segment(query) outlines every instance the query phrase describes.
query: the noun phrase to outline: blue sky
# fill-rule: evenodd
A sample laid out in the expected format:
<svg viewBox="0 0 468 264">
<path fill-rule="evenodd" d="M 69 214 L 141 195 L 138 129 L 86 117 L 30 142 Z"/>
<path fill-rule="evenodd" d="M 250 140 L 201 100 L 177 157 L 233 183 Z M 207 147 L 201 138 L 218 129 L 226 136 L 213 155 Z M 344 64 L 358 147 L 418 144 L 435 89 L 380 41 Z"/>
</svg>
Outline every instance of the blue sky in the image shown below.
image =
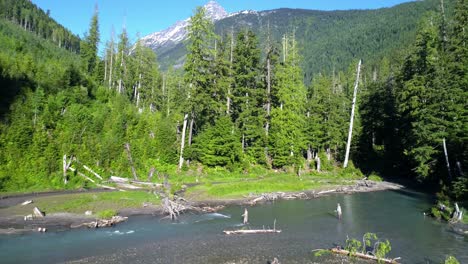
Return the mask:
<svg viewBox="0 0 468 264">
<path fill-rule="evenodd" d="M 94 7 L 97 2 L 99 13 L 101 42 L 105 42 L 109 37 L 113 26 L 117 35 L 119 33 L 124 23 L 132 40 L 135 40 L 137 32 L 142 36 L 167 28 L 178 20 L 184 19 L 192 15 L 194 9 L 198 6 L 204 5 L 208 0 L 85 0 L 31 0 L 45 11 L 49 9 L 52 17 L 76 34 L 82 35 L 88 30 L 90 19 L 94 11 Z M 226 9 L 228 13 L 249 9 L 258 11 L 283 7 L 325 10 L 348 9 L 373 9 L 383 7 L 389 7 L 410 0 L 311 0 L 218 0 L 217 2 Z"/>
</svg>

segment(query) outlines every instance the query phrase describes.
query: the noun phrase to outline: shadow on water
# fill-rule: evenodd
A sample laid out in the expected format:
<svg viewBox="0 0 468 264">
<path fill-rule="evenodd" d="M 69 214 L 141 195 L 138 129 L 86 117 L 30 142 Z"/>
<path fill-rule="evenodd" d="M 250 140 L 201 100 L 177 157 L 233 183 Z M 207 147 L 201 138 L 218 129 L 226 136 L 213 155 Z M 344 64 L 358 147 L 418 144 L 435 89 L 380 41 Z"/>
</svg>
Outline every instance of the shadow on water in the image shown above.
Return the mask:
<svg viewBox="0 0 468 264">
<path fill-rule="evenodd" d="M 425 193 L 419 192 L 418 191 L 406 188 L 404 189 L 394 190 L 390 190 L 390 192 L 394 192 L 405 196 L 419 200 L 423 200 L 427 202 L 432 202 L 435 197 Z"/>
</svg>

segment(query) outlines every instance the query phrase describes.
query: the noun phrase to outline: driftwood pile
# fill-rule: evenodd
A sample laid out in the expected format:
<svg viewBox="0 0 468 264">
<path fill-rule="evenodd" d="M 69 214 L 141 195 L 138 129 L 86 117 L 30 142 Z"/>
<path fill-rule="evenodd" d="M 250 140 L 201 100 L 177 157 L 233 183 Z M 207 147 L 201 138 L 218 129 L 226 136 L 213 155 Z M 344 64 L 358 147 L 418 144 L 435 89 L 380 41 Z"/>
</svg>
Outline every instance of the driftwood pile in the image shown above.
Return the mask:
<svg viewBox="0 0 468 264">
<path fill-rule="evenodd" d="M 94 228 L 109 227 L 114 226 L 114 225 L 125 221 L 129 218 L 127 217 L 118 216 L 114 216 L 110 219 L 101 219 L 94 221 L 77 225 L 72 225 L 71 228 L 78 228 L 83 227 Z"/>
<path fill-rule="evenodd" d="M 167 215 L 165 218 L 169 218 L 172 220 L 177 220 L 178 216 L 183 213 L 189 211 L 203 213 L 212 213 L 220 210 L 225 207 L 221 205 L 213 207 L 205 206 L 200 206 L 202 207 L 192 205 L 183 198 L 179 197 L 174 200 L 172 200 L 167 197 L 162 199 L 162 212 Z"/>
<path fill-rule="evenodd" d="M 303 193 L 304 192 L 298 193 L 292 193 L 288 194 L 283 192 L 276 192 L 274 193 L 265 193 L 247 202 L 247 204 L 252 205 L 254 205 L 260 202 L 269 202 L 274 201 L 280 199 L 290 200 L 295 199 L 306 199 L 308 198 L 307 194 Z"/>
</svg>

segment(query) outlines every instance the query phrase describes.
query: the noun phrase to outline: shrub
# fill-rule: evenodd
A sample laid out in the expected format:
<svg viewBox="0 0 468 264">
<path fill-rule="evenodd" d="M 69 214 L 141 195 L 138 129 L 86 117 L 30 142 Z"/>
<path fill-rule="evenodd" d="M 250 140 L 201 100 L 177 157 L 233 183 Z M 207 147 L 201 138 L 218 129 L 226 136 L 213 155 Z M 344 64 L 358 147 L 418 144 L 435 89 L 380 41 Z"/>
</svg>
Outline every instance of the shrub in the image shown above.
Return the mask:
<svg viewBox="0 0 468 264">
<path fill-rule="evenodd" d="M 105 210 L 98 212 L 97 215 L 100 219 L 108 219 L 112 218 L 112 217 L 117 215 L 117 212 L 114 210 Z"/>
</svg>

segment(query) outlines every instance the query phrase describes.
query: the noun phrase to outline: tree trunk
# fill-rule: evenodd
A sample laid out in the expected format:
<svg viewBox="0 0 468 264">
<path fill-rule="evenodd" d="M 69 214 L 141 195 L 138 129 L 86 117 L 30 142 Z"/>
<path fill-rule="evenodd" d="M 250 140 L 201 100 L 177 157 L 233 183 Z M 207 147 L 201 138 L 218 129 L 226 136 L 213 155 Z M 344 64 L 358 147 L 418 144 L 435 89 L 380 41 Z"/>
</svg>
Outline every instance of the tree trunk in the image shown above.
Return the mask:
<svg viewBox="0 0 468 264">
<path fill-rule="evenodd" d="M 68 183 L 67 174 L 68 167 L 67 164 L 67 157 L 66 153 L 63 157 L 63 174 L 64 184 L 67 184 Z"/>
<path fill-rule="evenodd" d="M 309 144 L 307 151 L 307 165 L 310 170 L 310 163 L 311 163 L 313 159 L 313 155 L 312 150 Z"/>
<path fill-rule="evenodd" d="M 347 144 L 346 149 L 345 158 L 343 167 L 346 168 L 348 165 L 349 159 L 349 155 L 351 144 L 352 134 L 353 128 L 354 116 L 356 101 L 360 73 L 361 65 L 361 59 L 358 64 L 357 74 L 354 89 L 352 105 L 350 121 Z"/>
<path fill-rule="evenodd" d="M 180 152 L 179 165 L 179 169 L 181 169 L 183 164 L 184 159 L 183 157 L 183 153 L 185 144 L 185 140 L 186 130 L 187 124 L 188 114 L 185 114 L 184 118 L 182 134 L 181 143 Z"/>
<path fill-rule="evenodd" d="M 270 115 L 271 111 L 271 97 L 270 99 L 271 93 L 271 69 L 270 60 L 268 57 L 267 62 L 267 104 L 266 108 L 267 112 L 267 120 L 265 128 L 266 135 L 268 136 L 270 123 L 269 122 Z"/>
<path fill-rule="evenodd" d="M 448 155 L 447 147 L 446 146 L 446 141 L 444 137 L 443 139 L 443 146 L 444 152 L 446 163 L 447 168 L 449 177 L 450 179 L 452 178 L 450 166 Z"/>
<path fill-rule="evenodd" d="M 244 154 L 245 150 L 245 134 L 242 134 L 242 151 Z"/>
<path fill-rule="evenodd" d="M 135 180 L 138 180 L 137 174 L 135 169 L 134 166 L 131 154 L 130 145 L 131 144 L 127 143 L 126 142 L 125 147 L 127 154 L 128 158 L 131 168 L 133 176 Z"/>
<path fill-rule="evenodd" d="M 192 111 L 192 115 L 190 123 L 189 134 L 189 139 L 188 143 L 190 147 L 192 143 L 193 130 L 194 122 L 193 112 Z"/>
<path fill-rule="evenodd" d="M 139 79 L 136 91 L 136 106 L 138 109 L 139 105 L 140 97 L 141 81 L 142 75 L 140 72 L 139 77 Z"/>
<path fill-rule="evenodd" d="M 114 50 L 113 43 L 113 34 L 112 32 L 111 42 L 112 40 L 111 44 L 110 53 L 110 59 L 109 76 L 109 88 L 112 89 L 112 81 L 113 65 L 113 58 L 114 54 L 112 53 L 114 53 L 113 48 Z"/>
<path fill-rule="evenodd" d="M 321 170 L 321 161 L 319 156 L 317 152 L 316 158 L 315 156 L 316 164 L 316 168 L 317 172 L 320 172 Z"/>
<path fill-rule="evenodd" d="M 231 34 L 230 53 L 230 77 L 232 78 L 232 73 L 233 55 L 234 37 L 233 28 L 231 28 Z M 226 114 L 229 115 L 230 113 L 231 98 L 230 100 L 231 93 L 231 82 L 228 87 L 227 95 L 226 110 Z M 231 80 L 232 83 L 232 79 Z"/>
</svg>

